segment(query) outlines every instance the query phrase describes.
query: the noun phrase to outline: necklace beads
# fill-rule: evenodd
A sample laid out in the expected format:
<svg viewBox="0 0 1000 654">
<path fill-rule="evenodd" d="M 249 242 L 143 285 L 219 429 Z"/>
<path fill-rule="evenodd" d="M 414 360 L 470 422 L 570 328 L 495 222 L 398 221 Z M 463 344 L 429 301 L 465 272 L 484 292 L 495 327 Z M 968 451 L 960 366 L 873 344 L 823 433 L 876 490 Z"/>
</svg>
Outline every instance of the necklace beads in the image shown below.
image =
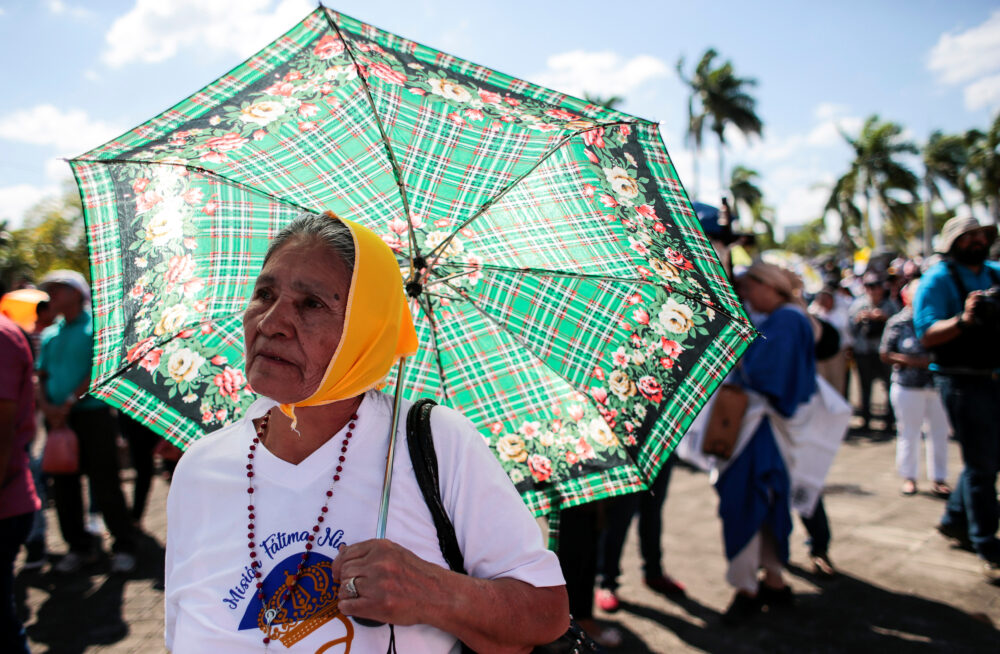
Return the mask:
<svg viewBox="0 0 1000 654">
<path fill-rule="evenodd" d="M 254 463 L 255 453 L 266 433 L 270 415 L 270 411 L 264 415 L 256 429 L 256 433 L 249 448 L 246 467 L 249 483 L 247 491 L 250 501 L 247 507 L 248 513 L 248 544 L 250 564 L 255 580 L 256 595 L 265 609 L 266 631 L 262 641 L 266 649 L 270 642 L 270 626 L 277 613 L 276 609 L 266 609 L 267 603 L 263 590 L 261 566 L 256 548 L 255 533 L 256 510 L 254 503 L 255 490 L 254 483 Z M 328 505 L 333 495 L 333 488 L 342 473 L 348 447 L 358 418 L 357 414 L 352 414 L 341 446 L 337 464 L 328 489 L 325 493 L 325 499 L 315 522 L 307 537 L 305 548 L 292 579 L 279 587 L 275 594 L 279 593 L 278 608 L 283 605 L 290 591 L 296 586 L 303 571 L 317 533 L 329 510 Z"/>
</svg>

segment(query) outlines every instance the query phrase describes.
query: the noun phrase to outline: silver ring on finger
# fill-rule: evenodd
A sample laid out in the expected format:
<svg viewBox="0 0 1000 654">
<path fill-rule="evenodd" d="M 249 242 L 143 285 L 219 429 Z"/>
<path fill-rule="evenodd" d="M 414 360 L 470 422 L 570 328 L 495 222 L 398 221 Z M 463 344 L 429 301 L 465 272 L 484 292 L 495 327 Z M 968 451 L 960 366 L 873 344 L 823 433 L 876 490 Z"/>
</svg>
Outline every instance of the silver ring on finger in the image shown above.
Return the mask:
<svg viewBox="0 0 1000 654">
<path fill-rule="evenodd" d="M 344 583 L 343 588 L 345 596 L 349 599 L 353 599 L 359 597 L 359 594 L 357 590 L 355 585 L 355 581 L 358 577 L 351 577 Z"/>
</svg>

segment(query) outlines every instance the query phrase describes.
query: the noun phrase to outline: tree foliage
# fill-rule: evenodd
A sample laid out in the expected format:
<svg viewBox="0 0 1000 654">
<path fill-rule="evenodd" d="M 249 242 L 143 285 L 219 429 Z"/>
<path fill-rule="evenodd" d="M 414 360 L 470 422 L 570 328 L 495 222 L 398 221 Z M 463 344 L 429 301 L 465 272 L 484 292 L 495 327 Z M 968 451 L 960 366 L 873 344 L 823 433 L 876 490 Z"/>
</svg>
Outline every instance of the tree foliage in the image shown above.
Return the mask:
<svg viewBox="0 0 1000 654">
<path fill-rule="evenodd" d="M 924 185 L 931 198 L 945 204 L 941 189 L 941 182 L 960 191 L 966 204 L 971 204 L 971 188 L 968 181 L 969 152 L 963 135 L 947 135 L 936 129 L 930 136 L 922 151 L 924 168 L 925 168 Z"/>
<path fill-rule="evenodd" d="M 609 109 L 616 109 L 624 100 L 624 98 L 620 96 L 614 95 L 606 97 L 598 95 L 593 95 L 585 91 L 584 95 L 584 99 L 588 102 L 596 106 L 600 106 Z"/>
<path fill-rule="evenodd" d="M 70 269 L 79 271 L 89 278 L 89 270 L 87 245 L 79 193 L 74 183 L 68 183 L 61 193 L 57 196 L 44 199 L 26 212 L 23 227 L 12 230 L 7 223 L 0 225 L 0 279 L 7 288 L 13 288 L 23 281 L 36 281 L 50 271 L 57 269 Z"/>
<path fill-rule="evenodd" d="M 690 90 L 688 102 L 688 142 L 696 144 L 696 153 L 700 151 L 703 129 L 707 118 L 711 120 L 710 128 L 717 136 L 719 148 L 719 182 L 721 188 L 725 185 L 724 169 L 725 127 L 731 124 L 748 136 L 752 135 L 761 136 L 764 124 L 756 112 L 756 100 L 749 91 L 758 83 L 755 79 L 737 76 L 731 61 L 727 60 L 717 65 L 718 52 L 710 47 L 703 55 L 689 78 L 684 74 L 684 57 L 680 58 L 677 64 L 678 75 Z"/>
<path fill-rule="evenodd" d="M 1000 223 L 1000 112 L 998 112 L 989 128 L 984 132 L 977 130 L 969 130 L 964 137 L 968 150 L 968 160 L 965 171 L 968 179 L 973 188 L 972 200 L 986 207 L 994 223 Z"/>
<path fill-rule="evenodd" d="M 787 233 L 784 241 L 783 248 L 807 258 L 812 258 L 835 253 L 836 247 L 824 242 L 824 234 L 826 227 L 823 218 L 817 218 L 794 230 Z"/>
<path fill-rule="evenodd" d="M 753 230 L 758 233 L 762 229 L 768 243 L 774 244 L 775 240 L 774 227 L 774 208 L 765 205 L 763 192 L 757 184 L 760 177 L 758 172 L 742 165 L 738 165 L 732 169 L 729 185 L 734 207 L 737 211 L 744 210 L 749 214 Z"/>
<path fill-rule="evenodd" d="M 757 79 L 736 76 L 732 61 L 727 60 L 716 66 L 719 53 L 710 47 L 702 56 L 689 78 L 684 73 L 684 56 L 677 60 L 677 73 L 690 90 L 688 98 L 688 126 L 686 132 L 687 143 L 695 145 L 695 160 L 701 151 L 702 135 L 706 120 L 711 119 L 710 128 L 719 140 L 719 186 L 725 188 L 724 152 L 726 144 L 726 125 L 733 125 L 747 136 L 754 135 L 759 136 L 763 133 L 764 125 L 757 113 L 757 100 L 750 93 L 750 88 L 757 85 Z"/>
<path fill-rule="evenodd" d="M 881 120 L 877 114 L 868 117 L 857 137 L 842 132 L 843 137 L 853 150 L 855 155 L 846 172 L 836 182 L 826 205 L 826 209 L 838 212 L 842 221 L 842 241 L 858 243 L 858 236 L 853 229 L 858 223 L 862 245 L 882 246 L 883 237 L 890 237 L 893 246 L 902 247 L 907 237 L 907 226 L 913 222 L 918 195 L 919 180 L 915 173 L 899 158 L 904 155 L 917 155 L 919 151 L 915 144 L 903 137 L 903 128 L 894 122 Z M 871 223 L 871 210 L 876 203 L 881 212 L 883 221 L 877 232 Z M 862 201 L 862 209 L 856 204 L 859 197 Z"/>
</svg>

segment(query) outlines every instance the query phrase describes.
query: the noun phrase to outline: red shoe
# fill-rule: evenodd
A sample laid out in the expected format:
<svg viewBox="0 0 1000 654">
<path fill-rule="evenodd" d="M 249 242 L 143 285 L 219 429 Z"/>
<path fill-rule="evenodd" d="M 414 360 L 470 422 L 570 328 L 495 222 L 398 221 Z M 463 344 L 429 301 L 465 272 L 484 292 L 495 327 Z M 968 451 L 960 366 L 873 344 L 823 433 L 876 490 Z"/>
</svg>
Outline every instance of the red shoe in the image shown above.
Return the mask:
<svg viewBox="0 0 1000 654">
<path fill-rule="evenodd" d="M 646 578 L 644 583 L 652 590 L 665 595 L 686 595 L 686 587 L 681 583 L 664 574 L 658 577 Z"/>
<path fill-rule="evenodd" d="M 608 613 L 613 613 L 619 610 L 619 601 L 614 591 L 609 589 L 600 588 L 595 591 L 595 602 L 600 609 Z"/>
</svg>

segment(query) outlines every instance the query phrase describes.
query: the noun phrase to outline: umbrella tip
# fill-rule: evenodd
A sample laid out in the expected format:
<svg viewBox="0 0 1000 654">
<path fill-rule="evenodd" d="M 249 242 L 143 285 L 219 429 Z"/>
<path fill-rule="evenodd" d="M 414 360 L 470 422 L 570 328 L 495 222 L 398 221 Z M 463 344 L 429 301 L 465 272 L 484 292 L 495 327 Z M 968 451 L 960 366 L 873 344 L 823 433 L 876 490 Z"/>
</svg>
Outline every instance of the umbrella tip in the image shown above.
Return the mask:
<svg viewBox="0 0 1000 654">
<path fill-rule="evenodd" d="M 420 296 L 422 292 L 422 284 L 416 281 L 412 281 L 405 284 L 405 290 L 407 295 L 412 298 L 416 298 Z"/>
</svg>

